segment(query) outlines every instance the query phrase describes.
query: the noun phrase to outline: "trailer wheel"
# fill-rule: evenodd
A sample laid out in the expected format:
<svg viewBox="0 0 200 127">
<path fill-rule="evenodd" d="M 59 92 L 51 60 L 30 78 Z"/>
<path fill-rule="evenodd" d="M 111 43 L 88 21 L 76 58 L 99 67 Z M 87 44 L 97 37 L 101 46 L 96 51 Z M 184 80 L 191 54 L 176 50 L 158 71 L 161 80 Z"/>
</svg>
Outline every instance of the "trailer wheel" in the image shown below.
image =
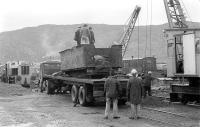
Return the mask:
<svg viewBox="0 0 200 127">
<path fill-rule="evenodd" d="M 78 87 L 74 85 L 73 85 L 71 89 L 71 98 L 73 103 L 77 103 L 78 99 L 78 94 L 79 90 L 78 92 Z"/>
<path fill-rule="evenodd" d="M 81 86 L 79 89 L 79 96 L 78 97 L 80 105 L 85 106 L 86 106 L 87 102 L 86 101 L 86 92 L 85 87 Z"/>
<path fill-rule="evenodd" d="M 51 82 L 48 80 L 46 80 L 46 88 L 47 94 L 53 94 L 53 92 L 54 92 L 52 87 L 53 87 Z"/>
</svg>

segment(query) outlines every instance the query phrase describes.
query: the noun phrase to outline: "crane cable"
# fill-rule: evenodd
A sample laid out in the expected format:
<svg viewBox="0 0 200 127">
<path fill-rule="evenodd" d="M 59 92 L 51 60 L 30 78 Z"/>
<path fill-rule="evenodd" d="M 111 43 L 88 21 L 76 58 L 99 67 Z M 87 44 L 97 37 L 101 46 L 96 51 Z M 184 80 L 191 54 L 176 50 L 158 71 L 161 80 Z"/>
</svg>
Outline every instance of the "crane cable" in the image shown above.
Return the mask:
<svg viewBox="0 0 200 127">
<path fill-rule="evenodd" d="M 150 25 L 149 32 L 149 42 L 150 40 L 149 48 L 149 52 L 150 50 L 149 56 L 151 56 L 151 52 L 152 54 L 151 49 L 152 51 L 151 47 L 152 33 L 152 0 L 150 0 L 150 22 L 149 27 Z M 147 53 L 148 41 L 148 27 L 149 15 L 148 11 L 149 13 L 149 6 L 148 8 L 149 5 L 148 0 L 147 1 L 147 12 L 146 27 L 146 38 L 145 53 L 145 57 L 147 57 Z"/>
<path fill-rule="evenodd" d="M 147 41 L 148 34 L 147 36 L 148 32 L 148 28 L 147 30 L 148 26 L 147 28 L 148 20 L 148 0 L 147 1 L 147 11 L 146 24 L 146 38 L 145 51 L 145 58 L 146 56 L 147 47 L 147 43 L 148 39 Z"/>
<path fill-rule="evenodd" d="M 137 68 L 139 65 L 139 45 L 140 39 L 140 35 L 139 31 L 140 33 L 139 22 L 139 15 L 137 21 L 138 19 L 138 32 L 137 30 L 138 34 L 138 49 L 136 50 L 138 50 L 137 63 Z"/>
<path fill-rule="evenodd" d="M 152 0 L 150 0 L 150 8 L 151 6 L 150 10 L 150 14 L 151 12 L 150 17 L 150 32 L 149 30 L 150 34 L 149 37 L 150 35 L 150 57 L 152 56 L 151 52 L 152 54 L 151 49 L 151 41 L 152 37 L 151 39 L 152 35 L 151 32 L 152 34 Z"/>
<path fill-rule="evenodd" d="M 186 12 L 187 15 L 190 21 L 192 21 L 192 20 L 185 5 L 183 1 L 181 0 L 180 0 L 182 4 L 182 6 Z"/>
</svg>

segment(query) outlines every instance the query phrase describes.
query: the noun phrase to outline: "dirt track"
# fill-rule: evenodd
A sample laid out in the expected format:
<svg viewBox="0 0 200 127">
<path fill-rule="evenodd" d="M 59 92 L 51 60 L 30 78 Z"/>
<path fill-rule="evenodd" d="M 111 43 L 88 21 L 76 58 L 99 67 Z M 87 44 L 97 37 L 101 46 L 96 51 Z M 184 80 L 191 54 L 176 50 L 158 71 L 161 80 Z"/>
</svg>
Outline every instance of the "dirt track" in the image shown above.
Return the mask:
<svg viewBox="0 0 200 127">
<path fill-rule="evenodd" d="M 104 112 L 104 103 L 99 104 L 102 106 L 84 107 L 79 107 L 81 106 L 73 107 L 72 102 L 71 104 L 71 99 L 69 95 L 46 95 L 45 93 L 33 92 L 29 89 L 19 86 L 15 86 L 7 84 L 1 83 L 0 86 L 0 126 L 7 127 L 123 127 L 164 127 L 169 127 L 169 125 L 163 125 L 163 124 L 148 120 L 144 118 L 137 120 L 139 121 L 133 120 L 128 119 L 129 114 L 129 110 L 128 106 L 120 106 L 120 119 L 116 120 L 111 119 L 107 120 L 103 120 Z M 193 123 L 192 125 L 198 125 Z M 140 113 L 145 113 L 144 111 Z"/>
</svg>

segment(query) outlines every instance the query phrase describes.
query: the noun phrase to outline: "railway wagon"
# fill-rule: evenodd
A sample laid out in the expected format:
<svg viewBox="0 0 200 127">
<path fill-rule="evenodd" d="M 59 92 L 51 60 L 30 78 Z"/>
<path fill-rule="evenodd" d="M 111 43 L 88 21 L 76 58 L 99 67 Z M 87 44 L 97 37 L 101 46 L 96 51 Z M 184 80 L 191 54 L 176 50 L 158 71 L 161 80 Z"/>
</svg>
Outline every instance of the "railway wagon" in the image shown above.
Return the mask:
<svg viewBox="0 0 200 127">
<path fill-rule="evenodd" d="M 78 100 L 79 103 L 84 106 L 92 103 L 96 100 L 104 97 L 104 84 L 106 79 L 111 73 L 114 75 L 118 75 L 118 79 L 122 87 L 122 94 L 120 100 L 124 102 L 126 101 L 126 88 L 128 79 L 126 76 L 118 74 L 118 70 L 122 67 L 122 45 L 114 45 L 110 48 L 95 48 L 94 45 L 85 44 L 80 47 L 74 47 L 71 49 L 67 49 L 60 52 L 61 60 L 60 72 L 51 75 L 47 75 L 43 82 L 43 88 L 46 88 L 48 94 L 52 94 L 56 91 L 62 91 L 63 89 L 71 94 L 72 101 L 74 102 Z"/>
</svg>

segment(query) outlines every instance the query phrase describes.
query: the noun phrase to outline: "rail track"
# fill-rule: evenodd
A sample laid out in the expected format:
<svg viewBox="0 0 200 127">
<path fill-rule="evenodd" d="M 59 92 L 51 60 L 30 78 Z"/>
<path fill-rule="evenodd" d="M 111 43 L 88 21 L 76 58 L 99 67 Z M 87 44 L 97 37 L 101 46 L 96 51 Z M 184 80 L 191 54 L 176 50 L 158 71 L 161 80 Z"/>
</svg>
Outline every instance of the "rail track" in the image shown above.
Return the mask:
<svg viewBox="0 0 200 127">
<path fill-rule="evenodd" d="M 150 120 L 154 122 L 157 122 L 163 125 L 160 126 L 167 127 L 165 126 L 170 127 L 183 127 L 182 125 L 178 124 L 176 124 L 164 121 L 165 120 L 159 120 L 154 118 L 150 118 L 143 115 L 142 114 L 142 118 L 144 118 L 148 120 Z M 183 126 L 185 127 L 187 126 Z"/>
<path fill-rule="evenodd" d="M 154 95 L 154 97 L 160 98 L 164 100 L 162 101 L 165 101 L 169 103 L 177 104 L 181 104 L 184 105 L 180 102 L 170 102 L 170 98 L 169 97 L 157 96 Z M 185 104 L 185 106 L 196 108 L 200 108 L 200 103 L 189 103 Z"/>
<path fill-rule="evenodd" d="M 200 104 L 193 104 L 189 103 L 186 105 L 192 107 L 196 108 L 200 108 Z"/>
<path fill-rule="evenodd" d="M 161 126 L 168 127 L 199 127 L 200 123 L 199 124 L 200 120 L 200 119 L 196 118 L 190 118 L 190 117 L 185 115 L 172 112 L 170 112 L 162 110 L 146 107 L 142 107 L 141 116 L 143 118 L 151 121 L 156 122 L 161 124 Z"/>
</svg>

